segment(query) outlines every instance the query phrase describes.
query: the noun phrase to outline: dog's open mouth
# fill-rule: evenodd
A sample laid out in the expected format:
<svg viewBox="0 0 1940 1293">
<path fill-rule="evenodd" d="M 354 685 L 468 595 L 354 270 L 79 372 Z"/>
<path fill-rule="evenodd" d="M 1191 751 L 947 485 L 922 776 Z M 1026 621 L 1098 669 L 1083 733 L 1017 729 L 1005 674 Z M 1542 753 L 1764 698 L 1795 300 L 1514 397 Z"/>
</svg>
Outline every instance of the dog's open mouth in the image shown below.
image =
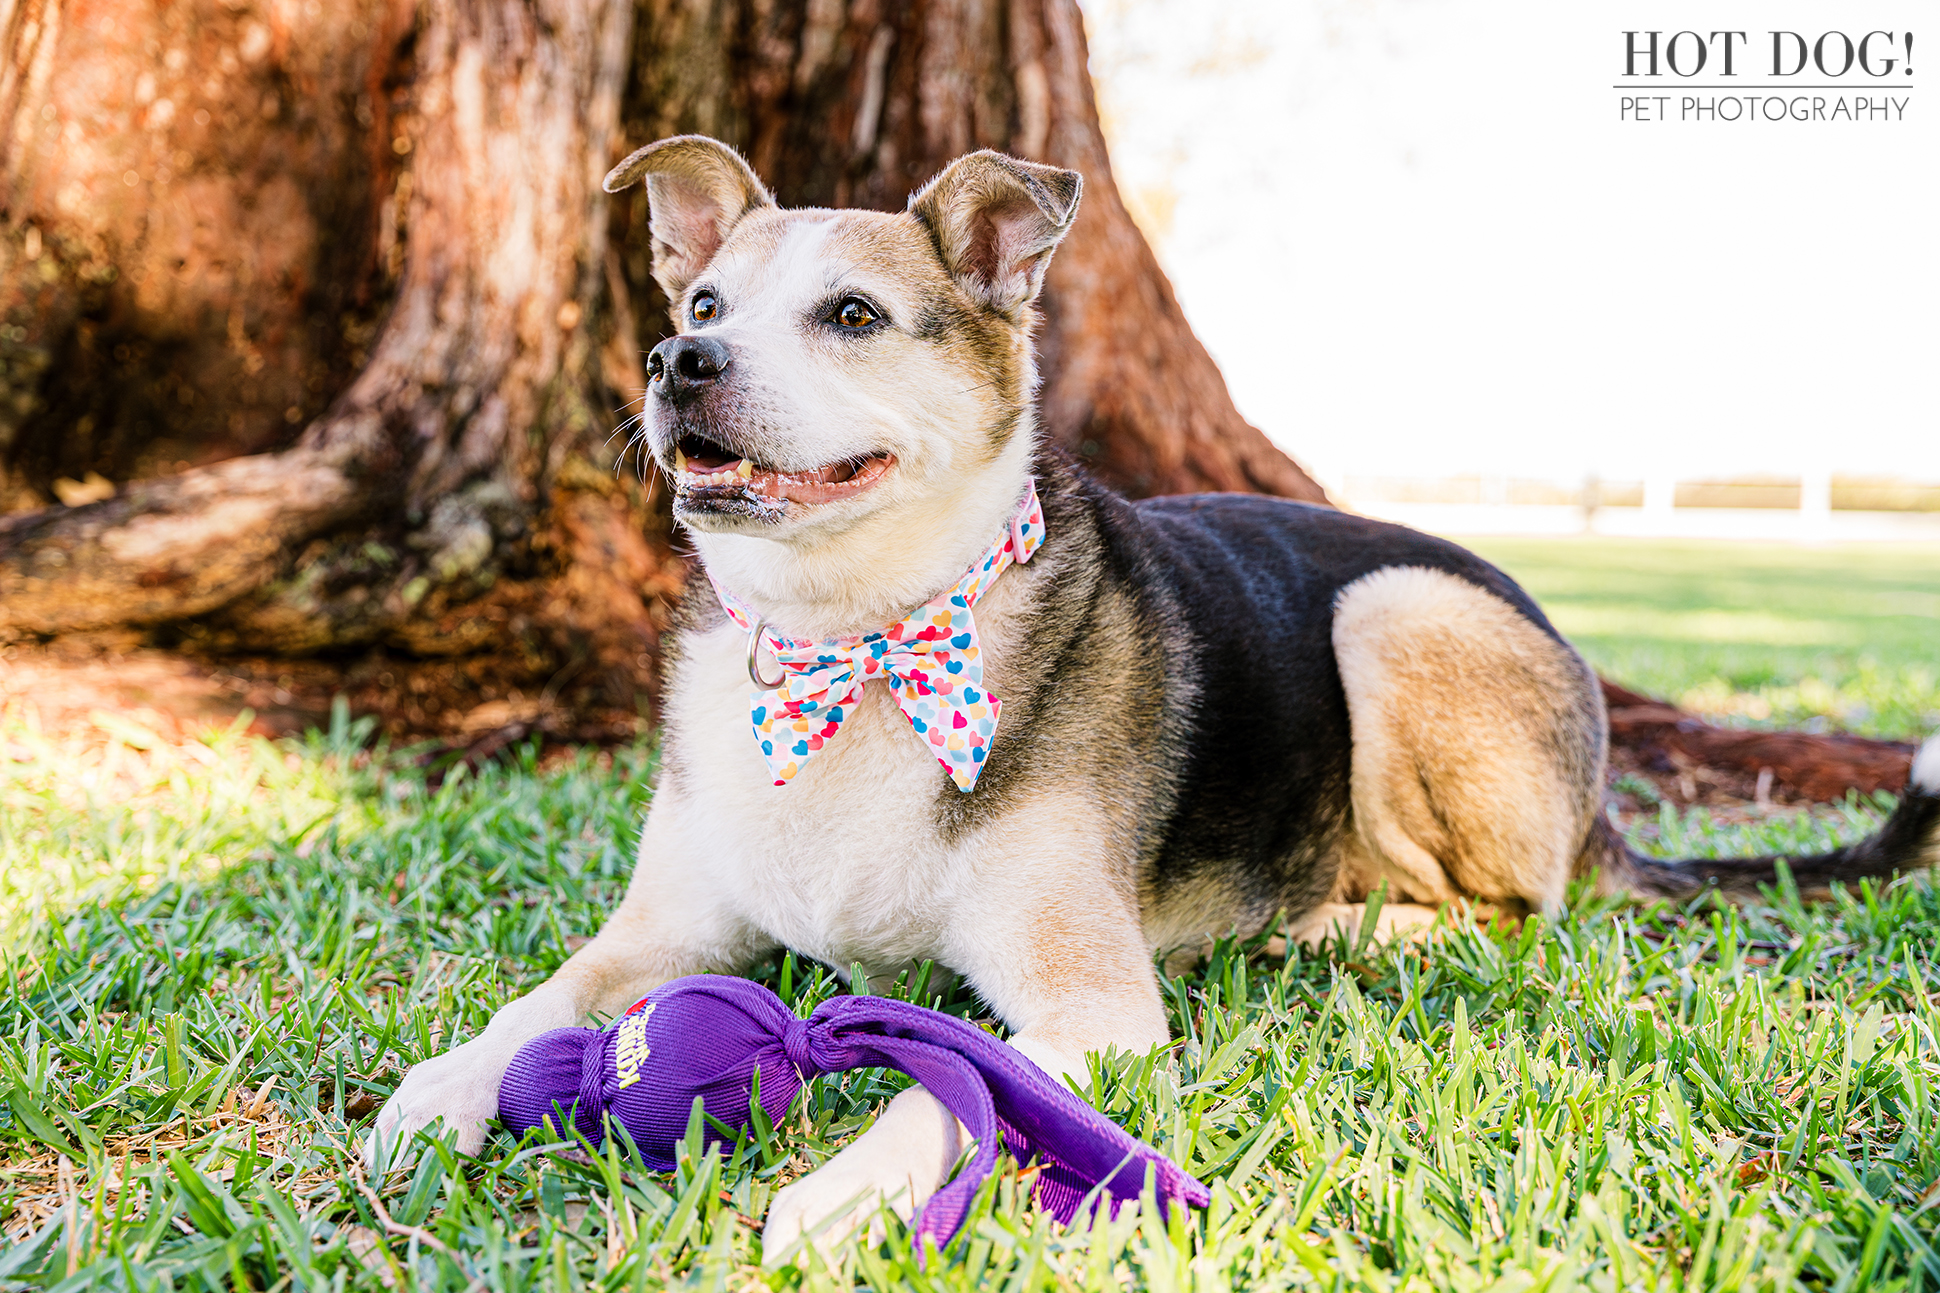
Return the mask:
<svg viewBox="0 0 1940 1293">
<path fill-rule="evenodd" d="M 822 504 L 854 496 L 873 485 L 895 461 L 893 454 L 879 453 L 849 458 L 804 471 L 783 471 L 762 465 L 700 435 L 690 433 L 682 436 L 675 445 L 674 487 L 681 495 L 751 495 L 803 504 Z"/>
</svg>

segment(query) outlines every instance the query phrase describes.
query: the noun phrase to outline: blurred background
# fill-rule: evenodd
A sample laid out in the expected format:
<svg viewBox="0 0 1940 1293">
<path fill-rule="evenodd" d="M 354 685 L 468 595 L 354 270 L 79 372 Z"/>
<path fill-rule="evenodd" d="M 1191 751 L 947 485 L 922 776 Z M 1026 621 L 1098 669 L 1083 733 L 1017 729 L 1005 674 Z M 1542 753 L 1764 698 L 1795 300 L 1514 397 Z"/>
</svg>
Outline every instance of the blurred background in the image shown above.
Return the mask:
<svg viewBox="0 0 1940 1293">
<path fill-rule="evenodd" d="M 1461 538 L 1520 578 L 1604 675 L 1722 722 L 1913 736 L 1940 722 L 1940 239 L 1940 127 L 1914 77 L 1892 77 L 1905 119 L 1831 122 L 1625 122 L 1618 114 L 1624 31 L 1739 28 L 1752 32 L 1745 69 L 1765 66 L 1770 29 L 1818 33 L 1861 15 L 1797 3 L 1681 5 L 1417 0 L 1234 0 L 1211 9 L 1177 0 L 1091 0 L 1086 4 L 1101 117 L 1119 184 L 1243 415 L 1293 454 L 1342 506 Z M 1916 31 L 1931 6 L 1888 2 L 1864 9 L 1866 28 Z"/>
<path fill-rule="evenodd" d="M 1103 121 L 1120 185 L 1244 414 L 1302 461 L 1338 500 L 1360 509 L 1454 532 L 1603 533 L 1780 538 L 1940 538 L 1940 240 L 1940 130 L 1915 77 L 1893 76 L 1886 88 L 1911 102 L 1902 121 L 1643 123 L 1618 119 L 1624 30 L 1740 27 L 1752 33 L 1745 65 L 1765 65 L 1768 29 L 1917 28 L 1931 5 L 1886 2 L 1856 10 L 1795 3 L 1679 5 L 1408 0 L 1236 0 L 1210 8 L 1180 0 L 1091 0 L 1086 7 Z"/>
</svg>

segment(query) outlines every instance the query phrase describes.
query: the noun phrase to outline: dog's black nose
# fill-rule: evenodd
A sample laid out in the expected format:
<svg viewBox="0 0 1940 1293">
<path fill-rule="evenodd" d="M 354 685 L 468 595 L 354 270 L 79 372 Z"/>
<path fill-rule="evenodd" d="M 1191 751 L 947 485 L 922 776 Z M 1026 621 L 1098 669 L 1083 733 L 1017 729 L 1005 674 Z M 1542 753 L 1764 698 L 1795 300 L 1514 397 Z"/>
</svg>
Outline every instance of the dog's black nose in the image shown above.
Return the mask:
<svg viewBox="0 0 1940 1293">
<path fill-rule="evenodd" d="M 730 354 L 726 346 L 713 338 L 682 335 L 663 341 L 650 352 L 648 359 L 648 376 L 656 391 L 664 398 L 677 398 L 704 387 L 716 380 L 731 364 Z"/>
</svg>

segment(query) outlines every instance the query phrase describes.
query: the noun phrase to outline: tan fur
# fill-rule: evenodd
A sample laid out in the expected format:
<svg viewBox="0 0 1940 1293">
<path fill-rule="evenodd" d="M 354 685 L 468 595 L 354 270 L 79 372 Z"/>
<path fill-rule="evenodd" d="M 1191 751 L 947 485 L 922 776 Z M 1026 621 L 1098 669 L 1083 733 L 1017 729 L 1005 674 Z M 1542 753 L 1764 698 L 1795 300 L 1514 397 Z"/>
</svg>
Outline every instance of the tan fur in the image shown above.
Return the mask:
<svg viewBox="0 0 1940 1293">
<path fill-rule="evenodd" d="M 910 200 L 909 208 L 931 228 L 942 258 L 967 291 L 1002 314 L 1021 322 L 1023 308 L 1037 293 L 1052 252 L 1076 215 L 1083 181 L 1079 173 L 1022 161 L 986 150 L 957 159 Z"/>
<path fill-rule="evenodd" d="M 1453 577 L 1406 569 L 1377 572 L 1342 593 L 1333 630 L 1353 728 L 1352 838 L 1340 847 L 1340 881 L 1328 895 L 1330 835 L 1301 858 L 1314 887 L 1260 885 L 1211 848 L 1185 872 L 1158 874 L 1201 683 L 1163 605 L 1112 573 L 1109 543 L 1079 482 L 1039 477 L 1068 522 L 1029 563 L 1006 570 L 975 607 L 986 689 L 1003 700 L 1002 733 L 972 795 L 950 786 L 884 686 L 867 687 L 830 743 L 779 789 L 750 737 L 744 633 L 699 589 L 669 645 L 661 772 L 626 897 L 603 929 L 543 986 L 500 1010 L 480 1037 L 413 1069 L 381 1113 L 367 1152 L 380 1167 L 399 1138 L 441 1117 L 474 1152 L 512 1052 L 536 1033 L 617 1011 L 672 977 L 738 969 L 781 946 L 880 981 L 929 960 L 961 974 L 1013 1031 L 1016 1048 L 1053 1074 L 1082 1076 L 1087 1052 L 1163 1045 L 1168 1029 L 1151 955 L 1176 947 L 1180 966 L 1215 936 L 1259 931 L 1293 893 L 1296 939 L 1358 932 L 1372 887 L 1391 885 L 1377 934 L 1397 937 L 1433 919 L 1428 905 L 1459 896 L 1552 908 L 1582 843 L 1602 773 L 1596 688 L 1578 659 L 1505 605 Z M 648 448 L 667 467 L 691 415 L 776 473 L 865 457 L 891 465 L 853 496 L 774 509 L 678 511 L 707 572 L 783 635 L 813 639 L 880 629 L 952 585 L 1009 521 L 1034 467 L 1032 301 L 1082 189 L 1077 174 L 983 153 L 955 162 L 900 213 L 780 211 L 736 153 L 712 141 L 684 137 L 645 148 L 613 171 L 608 189 L 648 179 L 656 268 L 681 325 L 728 355 L 703 406 L 652 405 Z M 775 1198 L 764 1242 L 772 1263 L 826 1219 L 830 1243 L 885 1203 L 906 1217 L 944 1178 L 962 1146 L 962 1129 L 920 1087 L 901 1094 L 863 1137 Z M 886 325 L 839 333 L 830 308 L 845 292 L 865 295 Z M 716 299 L 703 320 L 690 306 L 702 290 Z M 1331 830 L 1348 819 L 1337 780 Z"/>
<path fill-rule="evenodd" d="M 1234 926 L 1235 915 L 1243 910 L 1243 901 L 1228 876 L 1210 872 L 1171 886 L 1161 897 L 1148 882 L 1142 907 L 1147 944 L 1165 954 L 1164 967 L 1168 976 L 1189 972 L 1211 949 L 1216 939 L 1233 933 L 1246 938 L 1258 933 L 1258 927 L 1240 928 Z"/>
<path fill-rule="evenodd" d="M 1019 1035 L 1062 1054 L 1069 1067 L 1081 1066 L 1084 1052 L 1109 1045 L 1138 1052 L 1167 1040 L 1166 1028 L 1125 851 L 1114 838 L 1113 824 L 1088 779 L 1064 787 L 1046 786 L 1019 797 L 1010 810 L 979 833 L 979 891 L 987 897 L 975 925 L 964 925 L 951 947 L 949 961 L 977 982 L 982 995 Z M 985 867 L 1004 859 L 1003 873 Z"/>
<path fill-rule="evenodd" d="M 1279 947 L 1269 949 L 1284 955 L 1286 945 L 1295 944 L 1318 950 L 1343 938 L 1351 948 L 1359 937 L 1366 920 L 1367 904 L 1330 902 L 1315 907 L 1287 927 Z M 1417 904 L 1383 902 L 1369 940 L 1377 944 L 1425 934 L 1432 928 L 1439 914 L 1437 909 Z"/>
<path fill-rule="evenodd" d="M 1337 602 L 1333 639 L 1353 727 L 1352 799 L 1357 837 L 1376 870 L 1365 882 L 1388 881 L 1391 897 L 1435 904 L 1470 895 L 1500 903 L 1518 901 L 1545 912 L 1557 909 L 1600 802 L 1604 751 L 1600 694 L 1581 659 L 1497 598 L 1442 571 L 1403 567 L 1379 570 L 1345 589 Z"/>
</svg>

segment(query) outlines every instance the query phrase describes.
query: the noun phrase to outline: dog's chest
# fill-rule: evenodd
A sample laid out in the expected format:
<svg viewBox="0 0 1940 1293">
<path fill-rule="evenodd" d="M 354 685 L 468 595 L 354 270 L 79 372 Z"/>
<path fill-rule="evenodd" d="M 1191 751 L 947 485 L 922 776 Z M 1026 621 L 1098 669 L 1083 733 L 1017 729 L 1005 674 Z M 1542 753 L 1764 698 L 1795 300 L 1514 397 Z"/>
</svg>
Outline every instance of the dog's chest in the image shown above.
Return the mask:
<svg viewBox="0 0 1940 1293">
<path fill-rule="evenodd" d="M 671 697 L 669 758 L 675 760 L 681 789 L 678 832 L 744 917 L 782 944 L 842 967 L 856 960 L 873 969 L 938 955 L 960 898 L 969 888 L 972 850 L 944 836 L 935 817 L 938 795 L 949 786 L 947 775 L 913 731 L 886 683 L 872 681 L 839 728 L 786 786 L 775 786 L 751 727 L 744 633 L 729 627 L 688 639 Z"/>
</svg>

